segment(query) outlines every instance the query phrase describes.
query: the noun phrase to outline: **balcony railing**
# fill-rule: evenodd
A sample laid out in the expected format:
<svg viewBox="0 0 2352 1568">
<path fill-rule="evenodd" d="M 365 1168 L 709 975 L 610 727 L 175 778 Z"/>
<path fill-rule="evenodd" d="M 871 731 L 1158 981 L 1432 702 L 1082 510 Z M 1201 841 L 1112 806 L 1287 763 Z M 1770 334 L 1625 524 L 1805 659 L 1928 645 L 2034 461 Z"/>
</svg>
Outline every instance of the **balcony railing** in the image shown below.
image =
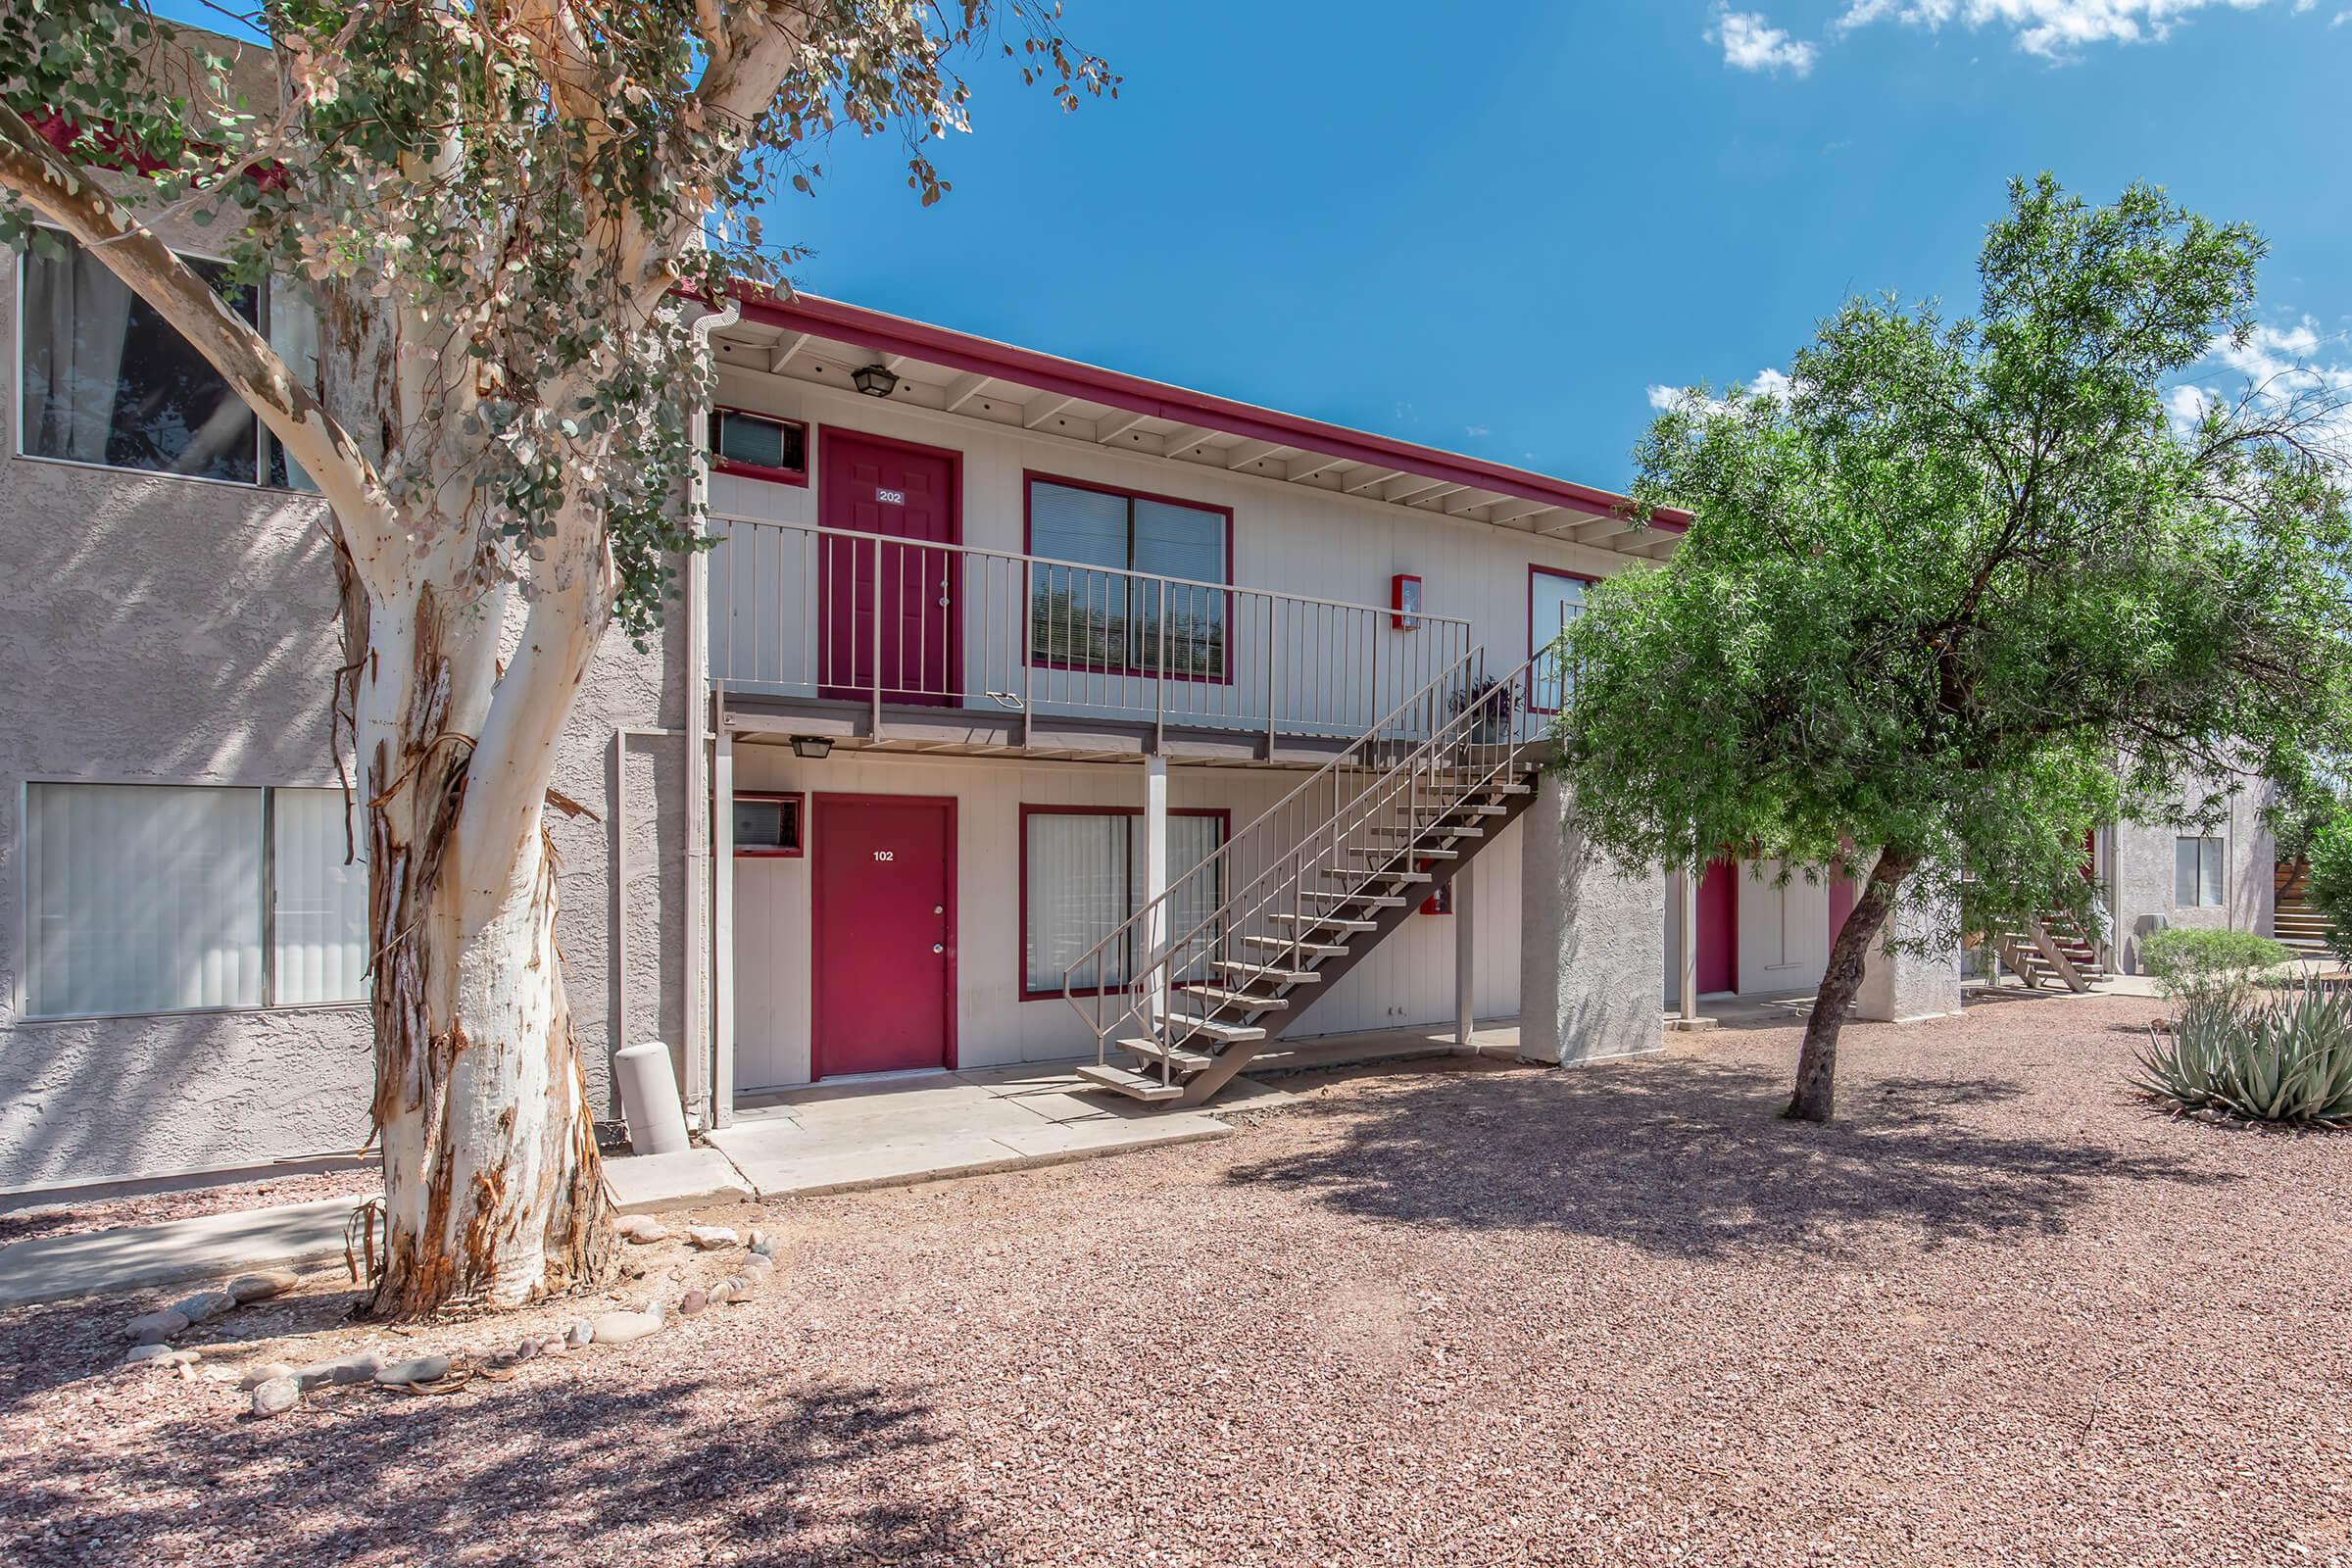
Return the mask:
<svg viewBox="0 0 2352 1568">
<path fill-rule="evenodd" d="M 1396 628 L 1391 609 L 1016 554 L 808 525 L 713 516 L 711 675 L 736 693 L 863 703 L 879 717 L 884 706 L 943 706 L 1281 736 L 1354 737 L 1470 653 L 1468 621 L 1424 613 L 1414 629 Z"/>
</svg>

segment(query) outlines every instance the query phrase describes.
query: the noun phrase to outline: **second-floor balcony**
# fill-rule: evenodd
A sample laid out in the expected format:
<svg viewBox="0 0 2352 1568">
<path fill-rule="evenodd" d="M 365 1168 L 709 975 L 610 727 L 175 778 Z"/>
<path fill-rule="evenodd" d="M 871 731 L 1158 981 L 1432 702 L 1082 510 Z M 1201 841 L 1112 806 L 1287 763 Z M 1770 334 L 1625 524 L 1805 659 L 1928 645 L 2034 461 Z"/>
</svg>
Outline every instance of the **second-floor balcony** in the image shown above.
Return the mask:
<svg viewBox="0 0 2352 1568">
<path fill-rule="evenodd" d="M 1230 760 L 1311 760 L 1365 731 L 1407 697 L 1428 687 L 1472 651 L 1467 620 L 1424 613 L 1402 624 L 1395 609 L 1122 569 L 1070 561 L 810 525 L 712 516 L 710 671 L 732 711 L 762 726 L 858 742 L 947 749 L 1019 748 L 1092 755 L 1160 749 Z"/>
</svg>

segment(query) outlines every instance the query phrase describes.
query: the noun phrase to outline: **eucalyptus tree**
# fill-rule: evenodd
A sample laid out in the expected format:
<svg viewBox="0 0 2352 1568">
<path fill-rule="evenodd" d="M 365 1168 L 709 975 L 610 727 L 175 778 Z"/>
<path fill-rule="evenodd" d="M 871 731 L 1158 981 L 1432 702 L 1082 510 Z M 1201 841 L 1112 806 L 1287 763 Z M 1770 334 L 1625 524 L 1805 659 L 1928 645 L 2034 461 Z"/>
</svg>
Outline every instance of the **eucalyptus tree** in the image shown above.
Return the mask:
<svg viewBox="0 0 2352 1568">
<path fill-rule="evenodd" d="M 642 640 L 655 624 L 676 560 L 701 542 L 687 505 L 689 405 L 710 383 L 692 304 L 773 279 L 782 253 L 764 242 L 758 213 L 783 183 L 808 191 L 828 134 L 892 132 L 906 139 L 909 182 L 926 205 L 947 188 L 929 155 L 939 137 L 965 128 L 964 58 L 997 50 L 1068 108 L 1116 84 L 1102 61 L 1072 49 L 1048 0 L 265 0 L 244 22 L 275 47 L 264 57 L 103 0 L 17 0 L 0 55 L 0 223 L 14 244 L 78 243 L 181 333 L 244 400 L 325 499 L 341 590 L 340 741 L 356 758 L 369 878 L 377 1127 L 386 1182 L 378 1311 L 413 1314 L 454 1303 L 511 1303 L 607 1275 L 615 1250 L 554 940 L 556 873 L 541 828 L 558 743 L 598 645 L 613 622 Z M 236 282 L 294 278 L 317 301 L 322 345 L 316 373 L 302 371 L 155 231 L 162 215 L 211 224 Z"/>
<path fill-rule="evenodd" d="M 2167 399 L 2179 372 L 2253 330 L 2261 238 L 2247 226 L 2210 222 L 2143 184 L 2094 208 L 2043 178 L 2016 183 L 1980 255 L 1981 306 L 1955 321 L 1931 303 L 1850 299 L 1795 357 L 1787 394 L 1688 395 L 1658 416 L 1638 451 L 1640 498 L 1691 509 L 1696 518 L 1665 570 L 1609 580 L 1570 635 L 1580 687 L 1559 730 L 1585 828 L 1629 862 L 1696 865 L 1727 847 L 1793 866 L 1847 866 L 1860 879 L 1804 1035 L 1788 1115 L 1822 1121 L 1833 1113 L 1837 1040 L 1872 946 L 1904 905 L 1904 943 L 1955 942 L 1960 904 L 2014 916 L 2082 890 L 2082 842 L 2095 822 L 2211 808 L 2217 781 L 2281 775 L 2342 726 L 2349 655 L 2342 574 L 2352 550 L 2332 435 L 2344 412 L 2322 388 L 2258 385 L 2183 416 Z"/>
</svg>

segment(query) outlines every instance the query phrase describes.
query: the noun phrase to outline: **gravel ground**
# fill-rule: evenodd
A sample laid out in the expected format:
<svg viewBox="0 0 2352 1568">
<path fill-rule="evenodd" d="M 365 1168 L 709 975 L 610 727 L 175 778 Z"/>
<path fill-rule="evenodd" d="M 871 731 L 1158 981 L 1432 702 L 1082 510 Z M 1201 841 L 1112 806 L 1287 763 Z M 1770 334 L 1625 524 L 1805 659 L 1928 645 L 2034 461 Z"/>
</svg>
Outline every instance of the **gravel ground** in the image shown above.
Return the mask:
<svg viewBox="0 0 2352 1568">
<path fill-rule="evenodd" d="M 1986 1002 L 1958 1023 L 1847 1029 L 1839 1122 L 1824 1130 L 1776 1120 L 1796 1044 L 1792 1025 L 1680 1037 L 1668 1056 L 1567 1073 L 1489 1066 L 1390 1072 L 1335 1081 L 1230 1140 L 1046 1170 L 700 1216 L 783 1230 L 778 1271 L 758 1300 L 438 1397 L 343 1390 L 263 1424 L 229 1384 L 108 1367 L 127 1301 L 0 1316 L 0 1561 L 12 1564 L 2352 1564 L 2352 1344 L 2347 1341 L 2352 1139 L 2241 1132 L 2158 1117 L 2118 1092 L 2145 1000 Z M 215 1325 L 244 1339 L 207 1351 L 213 1373 L 395 1338 L 337 1321 L 350 1298 L 325 1281 Z M 673 1293 L 727 1264 L 666 1246 L 634 1251 L 654 1272 L 620 1294 Z M 517 1319 L 416 1330 L 420 1348 L 512 1343 Z"/>
<path fill-rule="evenodd" d="M 0 1212 L 0 1246 L 45 1237 L 135 1226 L 334 1197 L 366 1198 L 382 1190 L 381 1177 L 372 1163 L 362 1168 L 287 1175 L 229 1185 L 198 1187 L 117 1198 L 29 1204 Z"/>
</svg>

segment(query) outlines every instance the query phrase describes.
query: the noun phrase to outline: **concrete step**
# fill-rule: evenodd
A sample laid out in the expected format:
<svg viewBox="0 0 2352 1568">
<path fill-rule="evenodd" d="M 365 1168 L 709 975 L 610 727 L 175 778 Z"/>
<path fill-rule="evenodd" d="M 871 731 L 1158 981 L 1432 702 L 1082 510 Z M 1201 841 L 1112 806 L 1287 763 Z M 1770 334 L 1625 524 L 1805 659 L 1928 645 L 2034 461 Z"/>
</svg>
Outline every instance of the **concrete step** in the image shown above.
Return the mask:
<svg viewBox="0 0 2352 1568">
<path fill-rule="evenodd" d="M 1262 1027 L 1222 1022 L 1198 1014 L 1176 1012 L 1157 1014 L 1153 1021 L 1172 1032 L 1181 1032 L 1186 1038 L 1197 1033 L 1228 1044 L 1265 1040 L 1267 1033 Z"/>
<path fill-rule="evenodd" d="M 1213 1056 L 1175 1046 L 1171 1046 L 1148 1037 L 1120 1038 L 1116 1043 L 1118 1047 L 1147 1061 L 1154 1062 L 1165 1059 L 1178 1074 L 1187 1074 L 1203 1070 L 1213 1062 Z"/>
<path fill-rule="evenodd" d="M 1213 960 L 1212 967 L 1245 982 L 1254 982 L 1271 985 L 1294 985 L 1319 982 L 1323 977 L 1315 970 L 1287 968 L 1229 960 Z"/>
<path fill-rule="evenodd" d="M 1327 915 L 1298 915 L 1279 913 L 1267 916 L 1270 923 L 1297 927 L 1302 930 L 1324 930 L 1372 931 L 1377 929 L 1377 922 L 1367 919 Z M 1277 940 L 1273 939 L 1248 939 L 1252 940 Z"/>
<path fill-rule="evenodd" d="M 1401 854 L 1408 854 L 1415 858 L 1442 859 L 1458 859 L 1461 854 L 1458 850 L 1421 845 L 1417 845 L 1408 850 L 1401 850 L 1396 847 L 1352 847 L 1347 852 L 1351 856 L 1384 863 L 1396 858 Z"/>
<path fill-rule="evenodd" d="M 1410 839 L 1427 838 L 1459 839 L 1482 839 L 1486 836 L 1483 828 L 1455 825 L 1441 828 L 1393 826 L 1376 826 L 1367 830 L 1370 835 L 1385 838 Z"/>
<path fill-rule="evenodd" d="M 1179 996 L 1190 1001 L 1206 1003 L 1217 1008 L 1232 1008 L 1249 1011 L 1288 1008 L 1289 1003 L 1285 999 L 1226 988 L 1200 984 L 1187 984 L 1178 989 Z"/>
<path fill-rule="evenodd" d="M 1077 1076 L 1091 1083 L 1136 1100 L 1151 1102 L 1164 1102 L 1180 1099 L 1186 1091 L 1182 1083 L 1162 1083 L 1157 1076 L 1106 1064 L 1084 1064 L 1076 1069 Z"/>
<path fill-rule="evenodd" d="M 1309 890 L 1299 895 L 1303 899 L 1337 906 L 1402 907 L 1408 901 L 1402 898 L 1355 893 L 1321 892 Z"/>
<path fill-rule="evenodd" d="M 1252 936 L 1242 938 L 1243 945 L 1259 951 L 1288 954 L 1294 953 L 1317 956 L 1344 956 L 1349 950 L 1345 944 L 1274 937 Z M 1374 922 L 1355 922 L 1365 929 L 1373 929 Z M 1288 921 L 1288 916 L 1276 916 L 1272 918 Z"/>
</svg>

